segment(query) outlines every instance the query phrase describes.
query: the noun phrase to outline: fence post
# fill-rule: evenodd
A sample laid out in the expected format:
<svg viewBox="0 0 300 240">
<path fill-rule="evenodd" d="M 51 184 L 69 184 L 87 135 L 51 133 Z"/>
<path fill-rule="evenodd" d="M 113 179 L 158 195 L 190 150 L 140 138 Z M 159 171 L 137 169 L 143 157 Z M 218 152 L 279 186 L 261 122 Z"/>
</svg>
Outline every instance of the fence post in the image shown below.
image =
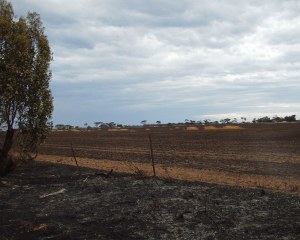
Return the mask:
<svg viewBox="0 0 300 240">
<path fill-rule="evenodd" d="M 71 143 L 71 148 L 74 159 L 77 167 L 79 167 L 75 154 L 73 147 L 72 141 Z"/>
<path fill-rule="evenodd" d="M 152 163 L 153 172 L 153 176 L 156 177 L 155 163 L 154 159 L 153 150 L 152 141 L 151 134 L 149 134 L 149 138 L 150 150 L 150 155 Z"/>
</svg>

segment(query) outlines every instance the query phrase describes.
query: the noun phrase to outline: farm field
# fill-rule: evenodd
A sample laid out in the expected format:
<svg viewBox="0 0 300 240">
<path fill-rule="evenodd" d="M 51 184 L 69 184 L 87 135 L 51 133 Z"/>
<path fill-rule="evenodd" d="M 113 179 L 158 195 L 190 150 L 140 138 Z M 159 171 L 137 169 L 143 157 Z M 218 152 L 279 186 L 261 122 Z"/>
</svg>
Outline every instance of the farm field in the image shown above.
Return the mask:
<svg viewBox="0 0 300 240">
<path fill-rule="evenodd" d="M 76 165 L 72 155 L 71 142 L 73 147 L 79 166 L 97 168 L 122 172 L 134 172 L 139 174 L 152 175 L 149 141 L 149 133 L 151 135 L 157 175 L 164 177 L 196 181 L 225 184 L 292 192 L 300 192 L 300 123 L 281 123 L 279 124 L 247 124 L 240 126 L 244 129 L 221 129 L 221 125 L 215 129 L 205 129 L 201 125 L 198 130 L 187 131 L 185 127 L 154 127 L 150 128 L 140 127 L 110 131 L 106 130 L 76 131 L 53 131 L 45 143 L 40 147 L 38 160 Z"/>
</svg>

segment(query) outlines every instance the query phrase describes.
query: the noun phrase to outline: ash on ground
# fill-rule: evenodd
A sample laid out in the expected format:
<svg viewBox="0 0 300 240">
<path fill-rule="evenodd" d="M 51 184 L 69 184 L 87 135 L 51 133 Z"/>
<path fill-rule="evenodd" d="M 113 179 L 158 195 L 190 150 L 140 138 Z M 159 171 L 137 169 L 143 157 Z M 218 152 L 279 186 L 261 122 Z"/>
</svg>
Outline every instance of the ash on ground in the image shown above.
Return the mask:
<svg viewBox="0 0 300 240">
<path fill-rule="evenodd" d="M 134 175 L 100 172 L 98 170 L 54 164 L 32 162 L 20 165 L 13 173 L 4 178 L 0 178 L 0 216 L 1 220 L 0 231 L 0 239 L 128 239 L 226 239 L 230 240 L 253 239 L 300 239 L 300 196 L 286 193 L 271 192 L 263 189 L 250 189 L 212 184 L 146 177 L 141 174 Z"/>
</svg>

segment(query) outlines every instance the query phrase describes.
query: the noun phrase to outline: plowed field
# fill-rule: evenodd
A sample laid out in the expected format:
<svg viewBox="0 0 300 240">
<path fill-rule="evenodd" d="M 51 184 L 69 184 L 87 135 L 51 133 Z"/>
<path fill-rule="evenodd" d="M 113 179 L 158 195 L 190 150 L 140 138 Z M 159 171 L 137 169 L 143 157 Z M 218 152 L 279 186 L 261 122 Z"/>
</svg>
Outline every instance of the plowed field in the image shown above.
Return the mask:
<svg viewBox="0 0 300 240">
<path fill-rule="evenodd" d="M 39 160 L 75 164 L 72 154 L 71 143 L 72 143 L 79 166 L 87 166 L 109 170 L 147 174 L 152 174 L 149 141 L 149 134 L 151 134 L 153 145 L 154 158 L 156 165 L 157 174 L 166 177 L 193 180 L 252 187 L 261 187 L 275 190 L 300 192 L 300 123 L 281 123 L 279 124 L 256 124 L 242 125 L 243 129 L 235 130 L 226 129 L 206 130 L 202 127 L 195 131 L 187 131 L 185 127 L 170 127 L 132 128 L 116 131 L 99 130 L 85 131 L 54 131 L 43 145 L 39 149 Z"/>
</svg>

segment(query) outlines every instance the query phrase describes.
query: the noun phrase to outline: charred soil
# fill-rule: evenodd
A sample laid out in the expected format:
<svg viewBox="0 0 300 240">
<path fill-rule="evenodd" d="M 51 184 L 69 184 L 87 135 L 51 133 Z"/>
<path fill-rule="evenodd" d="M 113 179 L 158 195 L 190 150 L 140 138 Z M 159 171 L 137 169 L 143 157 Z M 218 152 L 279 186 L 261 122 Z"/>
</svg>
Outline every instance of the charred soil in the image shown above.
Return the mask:
<svg viewBox="0 0 300 240">
<path fill-rule="evenodd" d="M 298 240 L 300 235 L 300 196 L 296 194 L 273 192 L 260 189 L 252 189 L 195 182 L 146 177 L 142 175 L 135 175 L 105 172 L 93 169 L 56 164 L 36 162 L 19 164 L 16 170 L 5 178 L 1 178 L 0 193 L 1 200 L 0 205 L 1 224 L 0 229 L 0 239 L 231 239 L 291 239 Z"/>
</svg>

